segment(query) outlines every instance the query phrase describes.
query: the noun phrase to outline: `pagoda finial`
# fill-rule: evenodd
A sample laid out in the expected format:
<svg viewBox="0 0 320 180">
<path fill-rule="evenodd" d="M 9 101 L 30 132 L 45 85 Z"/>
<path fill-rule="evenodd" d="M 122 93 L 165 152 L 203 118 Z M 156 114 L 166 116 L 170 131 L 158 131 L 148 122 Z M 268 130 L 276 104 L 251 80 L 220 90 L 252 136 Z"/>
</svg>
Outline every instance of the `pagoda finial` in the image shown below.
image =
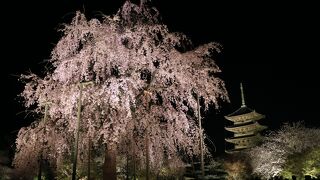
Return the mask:
<svg viewBox="0 0 320 180">
<path fill-rule="evenodd" d="M 241 107 L 246 107 L 244 95 L 242 82 L 241 84 L 240 82 L 240 86 L 241 94 L 242 103 Z"/>
</svg>

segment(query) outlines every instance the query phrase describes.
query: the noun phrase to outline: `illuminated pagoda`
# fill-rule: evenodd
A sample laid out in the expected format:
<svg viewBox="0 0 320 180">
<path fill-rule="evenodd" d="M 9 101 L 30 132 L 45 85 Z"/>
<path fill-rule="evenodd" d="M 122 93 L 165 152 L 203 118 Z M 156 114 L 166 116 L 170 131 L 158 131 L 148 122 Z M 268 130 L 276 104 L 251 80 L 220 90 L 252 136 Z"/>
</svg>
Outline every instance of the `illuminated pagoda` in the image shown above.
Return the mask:
<svg viewBox="0 0 320 180">
<path fill-rule="evenodd" d="M 245 103 L 244 95 L 243 90 L 242 83 L 240 84 L 242 104 L 240 108 L 234 112 L 226 116 L 225 117 L 225 118 L 233 123 L 231 126 L 225 127 L 226 130 L 233 133 L 233 137 L 224 139 L 226 142 L 231 143 L 235 146 L 231 149 L 227 149 L 226 147 L 226 152 L 235 152 L 255 146 L 261 139 L 259 132 L 260 132 L 268 127 L 259 124 L 258 121 L 265 118 L 265 115 L 263 115 L 247 107 Z"/>
</svg>

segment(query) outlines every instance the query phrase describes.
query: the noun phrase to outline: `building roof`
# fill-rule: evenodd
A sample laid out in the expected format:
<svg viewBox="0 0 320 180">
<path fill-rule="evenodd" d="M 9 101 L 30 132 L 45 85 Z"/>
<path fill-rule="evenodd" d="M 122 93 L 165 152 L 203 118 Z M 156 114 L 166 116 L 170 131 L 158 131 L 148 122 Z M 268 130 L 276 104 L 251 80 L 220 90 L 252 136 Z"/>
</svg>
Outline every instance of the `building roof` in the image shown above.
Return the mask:
<svg viewBox="0 0 320 180">
<path fill-rule="evenodd" d="M 242 84 L 241 82 L 240 86 L 242 103 L 240 108 L 230 114 L 225 116 L 226 119 L 233 122 L 233 125 L 225 128 L 228 131 L 233 132 L 233 137 L 231 138 L 226 138 L 225 141 L 234 144 L 234 148 L 225 151 L 229 153 L 236 152 L 239 150 L 246 149 L 255 146 L 261 139 L 259 132 L 267 128 L 266 126 L 260 125 L 257 121 L 261 119 L 265 118 L 265 116 L 246 106 L 245 101 Z"/>
<path fill-rule="evenodd" d="M 237 145 L 248 146 L 252 144 L 254 144 L 258 141 L 260 140 L 261 136 L 260 134 L 255 134 L 257 135 L 249 136 L 238 137 L 230 138 L 226 138 L 225 140 L 230 143 L 236 144 Z"/>
<path fill-rule="evenodd" d="M 250 122 L 259 120 L 265 118 L 265 116 L 259 113 L 257 113 L 254 109 L 253 111 L 246 113 L 237 115 L 229 116 L 229 115 L 224 117 L 226 118 L 226 119 L 230 121 L 234 122 L 235 125 L 244 124 Z"/>
<path fill-rule="evenodd" d="M 242 104 L 240 108 L 230 114 L 229 114 L 226 116 L 225 117 L 226 119 L 234 122 L 234 124 L 242 124 L 261 119 L 263 119 L 265 116 L 246 106 L 243 89 L 242 83 L 240 84 L 241 94 Z"/>
<path fill-rule="evenodd" d="M 243 133 L 241 134 L 252 132 L 252 133 L 257 132 L 258 132 L 267 128 L 266 126 L 261 125 L 257 122 L 253 122 L 255 123 L 251 123 L 239 126 L 225 127 L 226 130 L 229 131 L 236 133 Z"/>
<path fill-rule="evenodd" d="M 246 106 L 241 106 L 240 108 L 233 112 L 227 115 L 227 117 L 237 116 L 240 115 L 249 113 L 255 111 L 250 108 Z"/>
<path fill-rule="evenodd" d="M 226 149 L 225 152 L 229 154 L 237 153 L 242 151 L 243 150 L 248 149 L 246 148 L 238 148 L 236 149 Z"/>
</svg>

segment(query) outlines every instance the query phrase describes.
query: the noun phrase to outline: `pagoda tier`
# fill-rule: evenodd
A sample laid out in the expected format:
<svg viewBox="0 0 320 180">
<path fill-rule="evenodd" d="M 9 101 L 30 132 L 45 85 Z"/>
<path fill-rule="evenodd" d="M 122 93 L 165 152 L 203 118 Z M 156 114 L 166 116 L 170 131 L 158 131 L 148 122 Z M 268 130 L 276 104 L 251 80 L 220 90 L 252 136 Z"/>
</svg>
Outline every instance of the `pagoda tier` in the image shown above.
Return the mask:
<svg viewBox="0 0 320 180">
<path fill-rule="evenodd" d="M 259 133 L 251 136 L 247 136 L 234 138 L 226 138 L 225 140 L 230 143 L 233 143 L 234 145 L 234 149 L 244 149 L 252 147 L 256 145 L 261 139 L 261 137 Z"/>
<path fill-rule="evenodd" d="M 241 107 L 234 112 L 224 117 L 228 120 L 232 122 L 232 126 L 226 127 L 225 126 L 225 130 L 226 130 L 233 133 L 233 136 L 225 139 L 226 142 L 231 143 L 233 148 L 232 149 L 226 148 L 226 152 L 235 152 L 255 146 L 261 139 L 259 132 L 267 128 L 266 126 L 260 125 L 257 121 L 265 118 L 265 116 L 247 107 L 245 103 L 242 85 L 241 83 L 240 90 L 241 88 L 241 93 L 242 103 Z"/>
<path fill-rule="evenodd" d="M 234 133 L 234 137 L 244 136 L 256 134 L 258 132 L 263 130 L 267 128 L 268 127 L 258 124 L 260 123 L 255 122 L 253 123 L 247 123 L 249 124 L 239 126 L 225 127 L 226 130 Z"/>
<path fill-rule="evenodd" d="M 246 123 L 259 120 L 265 118 L 265 116 L 261 114 L 256 112 L 256 111 L 249 108 L 245 106 L 238 109 L 238 110 L 233 113 L 226 116 L 224 117 L 228 120 L 233 122 L 235 126 L 236 125 L 244 124 Z"/>
</svg>

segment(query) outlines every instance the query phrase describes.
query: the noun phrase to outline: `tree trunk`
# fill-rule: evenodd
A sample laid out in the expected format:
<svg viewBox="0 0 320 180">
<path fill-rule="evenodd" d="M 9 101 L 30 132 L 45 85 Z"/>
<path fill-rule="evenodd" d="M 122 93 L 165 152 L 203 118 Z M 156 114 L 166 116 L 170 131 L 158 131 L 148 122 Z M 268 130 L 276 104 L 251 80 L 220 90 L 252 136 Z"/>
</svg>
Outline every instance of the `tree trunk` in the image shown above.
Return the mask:
<svg viewBox="0 0 320 180">
<path fill-rule="evenodd" d="M 42 151 L 39 158 L 39 163 L 38 176 L 38 180 L 41 180 L 42 176 Z"/>
<path fill-rule="evenodd" d="M 136 158 L 135 153 L 135 149 L 133 146 L 134 150 L 133 148 L 134 151 L 133 156 L 133 180 L 136 180 Z"/>
<path fill-rule="evenodd" d="M 129 156 L 127 151 L 126 158 L 126 180 L 129 180 Z"/>
<path fill-rule="evenodd" d="M 90 171 L 91 161 L 91 139 L 89 136 L 88 141 L 88 162 L 87 166 L 88 170 L 87 168 L 88 173 L 87 171 L 88 180 L 92 179 L 91 178 L 91 173 L 90 175 L 91 169 Z"/>
<path fill-rule="evenodd" d="M 201 95 L 197 94 L 197 108 L 198 114 L 199 128 L 200 144 L 200 148 L 201 164 L 201 177 L 203 178 L 205 174 L 204 169 L 204 161 L 203 146 L 203 135 L 202 131 L 201 116 L 200 109 L 201 111 L 200 106 L 200 96 Z"/>
<path fill-rule="evenodd" d="M 146 140 L 145 144 L 146 142 L 146 180 L 147 180 L 151 179 L 149 177 L 150 166 L 149 168 L 149 140 L 148 133 L 145 140 Z"/>
<path fill-rule="evenodd" d="M 117 180 L 116 169 L 116 149 L 113 147 L 108 147 L 107 145 L 105 153 L 105 158 L 103 170 L 103 180 Z"/>
</svg>

